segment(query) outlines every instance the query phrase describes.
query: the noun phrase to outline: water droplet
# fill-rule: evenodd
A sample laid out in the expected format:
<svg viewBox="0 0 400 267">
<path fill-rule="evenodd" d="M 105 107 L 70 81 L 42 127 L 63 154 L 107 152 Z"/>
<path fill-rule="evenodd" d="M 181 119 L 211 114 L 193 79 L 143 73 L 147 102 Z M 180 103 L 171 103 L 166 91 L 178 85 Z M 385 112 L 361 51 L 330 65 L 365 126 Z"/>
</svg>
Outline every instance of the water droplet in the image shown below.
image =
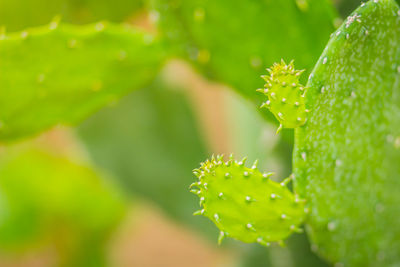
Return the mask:
<svg viewBox="0 0 400 267">
<path fill-rule="evenodd" d="M 354 15 L 348 17 L 346 23 L 346 28 L 349 28 L 351 24 L 355 21 L 359 22 L 360 23 L 361 23 L 361 19 L 360 21 L 361 16 L 359 14 L 355 13 Z"/>
<path fill-rule="evenodd" d="M 334 231 L 335 230 L 337 226 L 335 222 L 329 222 L 327 226 L 327 229 L 330 231 Z"/>
<path fill-rule="evenodd" d="M 400 136 L 398 137 L 394 140 L 394 146 L 396 149 L 400 149 Z"/>
<path fill-rule="evenodd" d="M 68 42 L 68 47 L 71 48 L 75 48 L 77 44 L 77 40 L 75 39 L 70 39 Z"/>
<path fill-rule="evenodd" d="M 59 24 L 58 21 L 52 21 L 49 25 L 49 29 L 52 30 L 58 29 L 57 28 Z"/>
<path fill-rule="evenodd" d="M 323 60 L 323 64 L 326 64 L 328 59 L 327 58 L 326 56 Z"/>
<path fill-rule="evenodd" d="M 122 61 L 122 60 L 126 59 L 127 55 L 126 51 L 122 50 L 120 50 L 118 54 L 118 59 Z"/>
<path fill-rule="evenodd" d="M 257 56 L 254 56 L 250 58 L 250 65 L 254 68 L 256 69 L 257 68 L 261 67 L 262 63 L 262 59 L 261 58 Z"/>
<path fill-rule="evenodd" d="M 253 229 L 253 225 L 250 223 L 249 222 L 246 226 L 246 228 L 251 229 Z"/>
<path fill-rule="evenodd" d="M 307 0 L 296 0 L 297 7 L 302 11 L 305 12 L 308 10 L 309 6 Z"/>
<path fill-rule="evenodd" d="M 95 29 L 96 31 L 100 31 L 104 30 L 105 26 L 103 22 L 100 22 L 95 25 Z"/>
<path fill-rule="evenodd" d="M 195 9 L 193 13 L 193 17 L 195 21 L 200 22 L 204 21 L 205 13 L 205 12 L 204 8 L 200 7 L 199 7 Z"/>
<path fill-rule="evenodd" d="M 26 31 L 22 31 L 21 33 L 21 37 L 22 39 L 26 39 L 28 36 L 28 32 Z"/>
<path fill-rule="evenodd" d="M 43 83 L 45 79 L 45 74 L 39 74 L 37 78 L 38 83 Z"/>
<path fill-rule="evenodd" d="M 159 12 L 155 10 L 151 10 L 149 13 L 149 18 L 151 22 L 156 23 L 158 22 L 160 17 L 160 13 Z"/>
</svg>

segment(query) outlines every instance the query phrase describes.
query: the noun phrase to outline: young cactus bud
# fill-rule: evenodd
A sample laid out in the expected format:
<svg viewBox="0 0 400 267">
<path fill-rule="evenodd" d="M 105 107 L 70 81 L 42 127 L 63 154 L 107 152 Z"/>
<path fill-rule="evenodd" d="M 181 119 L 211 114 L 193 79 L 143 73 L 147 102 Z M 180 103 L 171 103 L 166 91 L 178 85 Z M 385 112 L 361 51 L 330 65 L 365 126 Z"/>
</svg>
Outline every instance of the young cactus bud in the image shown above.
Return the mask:
<svg viewBox="0 0 400 267">
<path fill-rule="evenodd" d="M 244 161 L 235 161 L 232 157 L 225 163 L 222 156 L 218 156 L 201 164 L 199 169 L 194 170 L 195 175 L 200 179 L 190 187 L 198 187 L 193 192 L 200 197 L 200 204 L 203 208 L 194 215 L 203 215 L 213 221 L 221 231 L 219 241 L 228 236 L 248 243 L 257 242 L 268 247 L 271 241 L 280 243 L 292 233 L 301 231 L 299 225 L 304 221 L 304 201 L 295 196 L 286 186 L 289 179 L 279 184 L 269 179 L 272 173 L 262 173 L 257 169 L 256 162 L 251 169 L 244 166 Z"/>
<path fill-rule="evenodd" d="M 300 76 L 303 72 L 303 70 L 299 71 L 294 69 L 293 61 L 288 65 L 282 60 L 280 64 L 275 63 L 271 69 L 267 69 L 270 75 L 263 75 L 262 77 L 266 82 L 264 89 L 258 89 L 257 91 L 265 94 L 269 99 L 261 105 L 261 108 L 268 108 L 273 113 L 280 123 L 280 126 L 278 132 L 283 128 L 296 128 L 305 124 L 307 118 L 306 114 L 308 111 L 305 106 L 304 98 L 306 90 L 304 86 L 300 84 L 299 79 Z"/>
</svg>

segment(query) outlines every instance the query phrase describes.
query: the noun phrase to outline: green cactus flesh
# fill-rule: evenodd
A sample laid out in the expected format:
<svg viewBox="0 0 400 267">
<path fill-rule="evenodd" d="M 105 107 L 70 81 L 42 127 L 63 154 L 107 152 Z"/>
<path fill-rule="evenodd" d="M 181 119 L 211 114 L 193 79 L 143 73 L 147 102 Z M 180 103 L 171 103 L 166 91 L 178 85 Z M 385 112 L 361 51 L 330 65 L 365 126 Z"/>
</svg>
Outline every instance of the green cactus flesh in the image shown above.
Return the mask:
<svg viewBox="0 0 400 267">
<path fill-rule="evenodd" d="M 274 64 L 272 68 L 267 70 L 269 71 L 270 75 L 261 76 L 266 82 L 264 89 L 258 89 L 258 91 L 264 93 L 269 99 L 260 106 L 262 107 L 266 107 L 273 113 L 280 123 L 278 131 L 282 128 L 295 128 L 303 125 L 306 121 L 306 114 L 308 111 L 305 107 L 304 96 L 305 98 L 306 88 L 298 82 L 303 71 L 295 71 L 293 61 L 288 65 L 282 60 L 280 64 Z"/>
<path fill-rule="evenodd" d="M 26 30 L 19 33 L 7 34 L 0 32 L 0 104 L 0 140 L 5 141 L 28 136 L 44 130 L 59 123 L 75 123 L 83 119 L 104 105 L 115 102 L 121 96 L 134 89 L 142 88 L 152 81 L 159 69 L 164 57 L 164 53 L 160 43 L 151 36 L 138 30 L 127 27 L 104 23 L 98 23 L 84 26 L 60 25 L 55 21 L 46 26 Z"/>
<path fill-rule="evenodd" d="M 304 201 L 290 192 L 286 186 L 288 179 L 280 184 L 269 179 L 272 173 L 262 173 L 257 169 L 256 162 L 251 169 L 244 166 L 244 160 L 239 162 L 231 158 L 226 162 L 222 161 L 224 157 L 220 156 L 202 163 L 199 169 L 193 171 L 200 180 L 192 185 L 192 192 L 200 197 L 201 210 L 197 211 L 194 215 L 202 215 L 207 217 L 215 223 L 221 231 L 219 241 L 228 236 L 248 243 L 257 242 L 268 247 L 270 242 L 280 242 L 292 233 L 300 230 L 299 225 L 303 222 L 305 214 Z"/>
<path fill-rule="evenodd" d="M 400 126 L 400 11 L 394 0 L 374 0 L 361 5 L 334 34 L 313 72 L 309 80 L 305 106 L 310 109 L 306 125 L 296 129 L 296 141 L 294 157 L 295 189 L 305 199 L 310 210 L 307 229 L 314 244 L 312 248 L 338 266 L 400 266 Z"/>
</svg>

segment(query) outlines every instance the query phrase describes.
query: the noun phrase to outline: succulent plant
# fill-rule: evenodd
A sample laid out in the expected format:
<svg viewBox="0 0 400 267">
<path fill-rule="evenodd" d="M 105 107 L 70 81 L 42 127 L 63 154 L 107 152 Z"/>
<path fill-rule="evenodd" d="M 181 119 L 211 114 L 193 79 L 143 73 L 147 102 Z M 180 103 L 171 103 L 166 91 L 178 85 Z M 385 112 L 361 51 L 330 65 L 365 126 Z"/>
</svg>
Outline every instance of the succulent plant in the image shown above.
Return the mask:
<svg viewBox="0 0 400 267">
<path fill-rule="evenodd" d="M 400 233 L 398 229 L 400 209 L 400 168 L 398 164 L 400 157 L 400 11 L 394 0 L 372 0 L 363 4 L 332 34 L 331 39 L 309 78 L 307 86 L 303 86 L 298 83 L 299 72 L 294 70 L 293 63 L 286 65 L 283 61 L 270 69 L 270 75 L 262 77 L 266 80 L 266 87 L 260 91 L 269 97 L 262 106 L 268 107 L 284 128 L 295 128 L 295 143 L 293 159 L 293 194 L 275 182 L 262 183 L 262 173 L 256 169 L 248 169 L 232 159 L 226 164 L 219 158 L 204 163 L 196 173 L 199 177 L 199 191 L 194 191 L 202 198 L 201 204 L 205 207 L 200 213 L 210 218 L 227 235 L 246 242 L 257 242 L 257 235 L 268 241 L 278 241 L 291 233 L 287 227 L 292 224 L 294 230 L 303 222 L 313 244 L 313 250 L 337 266 L 400 266 Z M 305 210 L 301 205 L 292 210 L 290 204 L 296 199 L 305 201 Z M 268 197 L 272 192 L 283 197 L 274 201 Z M 290 216 L 290 223 L 286 220 L 279 220 L 279 213 Z M 247 203 L 243 196 L 248 196 L 259 201 Z M 226 199 L 219 198 L 218 192 L 222 192 Z M 224 173 L 230 174 L 230 179 L 226 179 Z M 246 229 L 246 222 L 252 225 Z"/>
</svg>

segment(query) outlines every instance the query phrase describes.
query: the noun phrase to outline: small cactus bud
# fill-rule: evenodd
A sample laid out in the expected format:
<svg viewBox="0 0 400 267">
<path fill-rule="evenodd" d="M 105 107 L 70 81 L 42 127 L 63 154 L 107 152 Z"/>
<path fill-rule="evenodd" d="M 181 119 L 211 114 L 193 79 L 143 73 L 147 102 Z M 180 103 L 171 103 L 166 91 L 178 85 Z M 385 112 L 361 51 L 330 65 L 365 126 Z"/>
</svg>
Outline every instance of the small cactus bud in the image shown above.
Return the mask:
<svg viewBox="0 0 400 267">
<path fill-rule="evenodd" d="M 283 128 L 296 128 L 305 124 L 307 118 L 305 105 L 303 96 L 307 88 L 300 84 L 299 78 L 303 71 L 299 71 L 294 69 L 293 61 L 288 65 L 282 60 L 280 64 L 275 63 L 269 70 L 270 76 L 264 75 L 261 77 L 268 83 L 268 90 L 256 90 L 268 96 L 268 100 L 261 105 L 261 108 L 268 108 L 275 116 L 281 124 L 278 130 L 278 132 Z"/>
</svg>

